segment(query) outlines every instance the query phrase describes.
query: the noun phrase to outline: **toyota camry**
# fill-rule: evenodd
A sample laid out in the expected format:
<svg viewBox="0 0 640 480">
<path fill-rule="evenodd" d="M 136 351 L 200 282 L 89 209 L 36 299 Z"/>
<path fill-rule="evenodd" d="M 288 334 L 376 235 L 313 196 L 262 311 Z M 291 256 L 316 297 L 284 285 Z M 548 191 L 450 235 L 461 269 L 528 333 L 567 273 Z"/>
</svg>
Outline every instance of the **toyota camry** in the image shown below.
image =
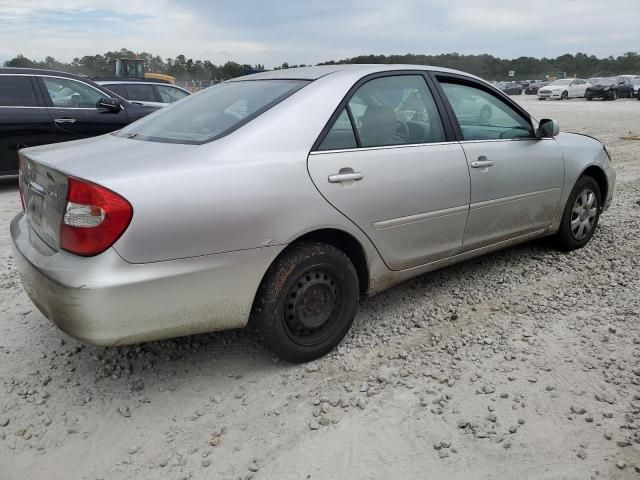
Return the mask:
<svg viewBox="0 0 640 480">
<path fill-rule="evenodd" d="M 312 360 L 332 350 L 347 333 L 357 312 L 359 296 L 374 294 L 400 282 L 444 266 L 539 237 L 552 236 L 559 247 L 567 251 L 585 246 L 595 233 L 599 216 L 611 203 L 616 175 L 602 142 L 582 134 L 562 133 L 553 119 L 538 120 L 488 82 L 462 72 L 434 67 L 397 65 L 332 65 L 260 73 L 221 83 L 145 117 L 110 135 L 20 150 L 20 191 L 24 209 L 10 223 L 15 256 L 25 290 L 41 312 L 62 330 L 85 342 L 101 345 L 120 345 L 252 325 L 272 352 L 293 362 Z"/>
</svg>

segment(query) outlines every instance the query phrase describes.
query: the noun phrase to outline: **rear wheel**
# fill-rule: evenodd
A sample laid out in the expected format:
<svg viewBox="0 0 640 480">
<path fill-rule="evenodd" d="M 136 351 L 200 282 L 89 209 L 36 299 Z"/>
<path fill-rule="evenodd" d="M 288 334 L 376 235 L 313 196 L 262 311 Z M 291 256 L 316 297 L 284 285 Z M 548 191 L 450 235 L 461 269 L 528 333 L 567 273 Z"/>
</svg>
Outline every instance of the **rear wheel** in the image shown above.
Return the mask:
<svg viewBox="0 0 640 480">
<path fill-rule="evenodd" d="M 601 194 L 600 189 L 596 181 L 591 176 L 582 176 L 576 183 L 567 201 L 557 236 L 558 245 L 563 249 L 568 251 L 580 248 L 587 244 L 593 235 L 598 223 L 601 206 Z"/>
<path fill-rule="evenodd" d="M 251 321 L 267 347 L 283 359 L 296 363 L 313 360 L 324 355 L 337 346 L 346 334 L 352 324 L 358 309 L 359 286 L 357 273 L 351 261 L 341 250 L 325 243 L 301 243 L 292 246 L 281 255 L 267 271 L 254 302 Z"/>
</svg>

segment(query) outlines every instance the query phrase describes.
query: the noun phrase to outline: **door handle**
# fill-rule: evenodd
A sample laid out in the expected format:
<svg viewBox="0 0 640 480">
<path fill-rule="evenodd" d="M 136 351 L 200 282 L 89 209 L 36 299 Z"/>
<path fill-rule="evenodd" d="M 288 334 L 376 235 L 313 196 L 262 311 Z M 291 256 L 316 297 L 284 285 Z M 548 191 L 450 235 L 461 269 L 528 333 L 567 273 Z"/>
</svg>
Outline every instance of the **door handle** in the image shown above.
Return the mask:
<svg viewBox="0 0 640 480">
<path fill-rule="evenodd" d="M 352 172 L 350 173 L 341 173 L 329 175 L 328 178 L 329 183 L 339 183 L 353 181 L 358 181 L 364 178 L 364 174 L 357 172 Z"/>
<path fill-rule="evenodd" d="M 471 162 L 471 167 L 474 168 L 483 168 L 493 166 L 494 162 L 489 160 L 484 156 L 480 156 L 477 161 L 475 161 Z"/>
<path fill-rule="evenodd" d="M 57 118 L 59 119 L 54 119 L 54 122 L 57 124 L 72 124 L 76 122 L 76 119 L 72 118 Z"/>
</svg>

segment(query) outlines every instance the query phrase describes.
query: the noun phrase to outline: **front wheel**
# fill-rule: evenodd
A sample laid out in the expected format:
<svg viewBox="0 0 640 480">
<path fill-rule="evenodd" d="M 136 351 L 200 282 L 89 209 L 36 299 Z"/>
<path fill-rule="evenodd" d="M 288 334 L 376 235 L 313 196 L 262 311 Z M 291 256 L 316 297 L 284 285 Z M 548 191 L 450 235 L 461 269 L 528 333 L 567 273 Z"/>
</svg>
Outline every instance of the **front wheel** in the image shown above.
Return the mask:
<svg viewBox="0 0 640 480">
<path fill-rule="evenodd" d="M 337 346 L 346 334 L 352 324 L 358 309 L 359 287 L 358 275 L 352 263 L 345 253 L 329 244 L 319 243 L 301 243 L 289 247 L 269 268 L 258 291 L 252 310 L 251 322 L 258 332 L 266 346 L 281 358 L 294 363 L 310 361 L 321 357 Z"/>
<path fill-rule="evenodd" d="M 591 176 L 582 176 L 576 183 L 570 194 L 564 211 L 559 230 L 557 234 L 557 244 L 564 250 L 570 251 L 576 249 L 581 248 L 589 242 L 593 235 L 598 223 L 601 206 L 601 194 L 600 189 L 596 181 Z"/>
<path fill-rule="evenodd" d="M 613 101 L 617 99 L 618 97 L 617 92 L 615 91 L 613 91 L 610 96 L 610 100 Z"/>
<path fill-rule="evenodd" d="M 562 92 L 561 96 L 561 100 L 568 100 L 569 96 L 567 91 L 563 91 L 565 92 Z"/>
</svg>

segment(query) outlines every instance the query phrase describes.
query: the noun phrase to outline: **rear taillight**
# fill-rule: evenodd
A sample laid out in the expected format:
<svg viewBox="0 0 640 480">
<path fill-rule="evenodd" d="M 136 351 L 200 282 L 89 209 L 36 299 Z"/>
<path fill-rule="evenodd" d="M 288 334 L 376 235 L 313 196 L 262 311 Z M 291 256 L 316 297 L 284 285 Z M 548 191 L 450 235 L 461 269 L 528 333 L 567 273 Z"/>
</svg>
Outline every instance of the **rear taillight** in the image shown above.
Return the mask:
<svg viewBox="0 0 640 480">
<path fill-rule="evenodd" d="M 124 233 L 132 218 L 133 208 L 127 200 L 114 192 L 99 185 L 73 177 L 69 177 L 66 205 L 60 231 L 60 247 L 72 253 L 83 256 L 94 256 L 108 249 Z"/>
<path fill-rule="evenodd" d="M 23 169 L 24 161 L 20 155 L 18 156 L 19 166 L 19 174 L 18 172 L 19 188 L 20 198 L 23 210 L 24 211 L 26 211 L 24 198 L 23 187 L 23 173 L 24 173 Z"/>
</svg>

